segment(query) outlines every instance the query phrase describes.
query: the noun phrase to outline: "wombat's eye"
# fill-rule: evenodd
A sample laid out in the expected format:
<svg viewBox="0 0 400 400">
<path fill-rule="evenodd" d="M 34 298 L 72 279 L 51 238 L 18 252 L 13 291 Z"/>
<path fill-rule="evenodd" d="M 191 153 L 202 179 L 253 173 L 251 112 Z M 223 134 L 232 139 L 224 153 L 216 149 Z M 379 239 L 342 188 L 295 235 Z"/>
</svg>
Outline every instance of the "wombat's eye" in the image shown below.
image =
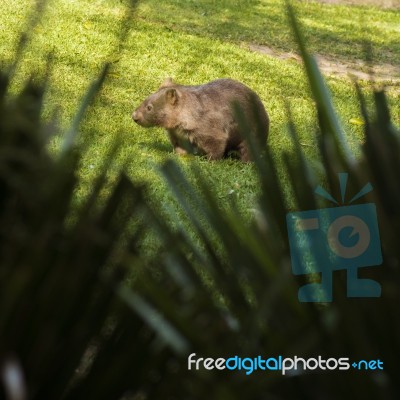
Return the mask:
<svg viewBox="0 0 400 400">
<path fill-rule="evenodd" d="M 148 111 L 152 111 L 153 107 L 150 103 L 149 105 L 146 106 L 148 107 L 146 107 Z"/>
</svg>

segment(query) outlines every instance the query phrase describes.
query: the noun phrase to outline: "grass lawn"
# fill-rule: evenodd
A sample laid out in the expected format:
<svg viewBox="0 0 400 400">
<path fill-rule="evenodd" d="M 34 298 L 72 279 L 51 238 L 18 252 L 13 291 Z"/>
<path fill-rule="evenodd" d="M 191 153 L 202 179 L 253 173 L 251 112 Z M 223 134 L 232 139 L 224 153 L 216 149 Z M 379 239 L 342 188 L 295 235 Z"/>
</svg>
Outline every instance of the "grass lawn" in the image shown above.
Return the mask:
<svg viewBox="0 0 400 400">
<path fill-rule="evenodd" d="M 285 175 L 281 158 L 282 152 L 291 152 L 291 142 L 286 130 L 285 101 L 289 102 L 300 133 L 300 140 L 308 157 L 317 163 L 314 138 L 315 113 L 301 66 L 295 60 L 283 60 L 249 51 L 246 43 L 264 44 L 279 50 L 296 51 L 281 0 L 194 1 L 190 0 L 145 0 L 140 3 L 129 34 L 122 46 L 118 46 L 119 33 L 127 15 L 127 8 L 118 0 L 50 0 L 30 42 L 18 71 L 15 88 L 32 72 L 44 71 L 47 53 L 54 52 L 54 62 L 44 111 L 46 118 L 59 107 L 61 126 L 67 126 L 91 80 L 98 74 L 104 62 L 111 60 L 113 64 L 105 85 L 82 125 L 81 141 L 88 145 L 80 169 L 82 184 L 77 192 L 77 202 L 86 195 L 102 161 L 117 136 L 122 143 L 113 167 L 115 172 L 123 166 L 133 179 L 148 182 L 150 194 L 161 210 L 178 225 L 184 218 L 172 201 L 172 197 L 159 175 L 158 168 L 166 159 L 176 159 L 166 134 L 160 129 L 143 129 L 131 121 L 131 111 L 169 75 L 182 84 L 197 84 L 223 77 L 230 77 L 244 82 L 259 94 L 270 114 L 271 126 L 269 142 L 285 185 Z M 363 59 L 362 41 L 367 38 L 373 44 L 376 63 L 396 63 L 400 56 L 400 16 L 394 11 L 363 7 L 333 6 L 301 1 L 297 6 L 311 50 L 342 60 Z M 259 190 L 252 165 L 229 159 L 211 163 L 201 158 L 186 157 L 178 160 L 184 169 L 189 170 L 192 165 L 198 166 L 210 180 L 223 206 L 232 196 L 237 200 L 240 212 L 250 215 Z M 0 62 L 12 61 L 19 34 L 27 22 L 31 1 L 2 1 L 0 20 Z M 356 153 L 362 140 L 362 127 L 349 123 L 350 119 L 360 117 L 353 84 L 346 77 L 329 77 L 328 82 L 352 148 Z M 400 122 L 399 91 L 393 91 L 390 98 L 395 124 Z M 62 139 L 56 139 L 52 144 L 55 149 Z M 111 172 L 110 185 L 114 182 Z"/>
</svg>

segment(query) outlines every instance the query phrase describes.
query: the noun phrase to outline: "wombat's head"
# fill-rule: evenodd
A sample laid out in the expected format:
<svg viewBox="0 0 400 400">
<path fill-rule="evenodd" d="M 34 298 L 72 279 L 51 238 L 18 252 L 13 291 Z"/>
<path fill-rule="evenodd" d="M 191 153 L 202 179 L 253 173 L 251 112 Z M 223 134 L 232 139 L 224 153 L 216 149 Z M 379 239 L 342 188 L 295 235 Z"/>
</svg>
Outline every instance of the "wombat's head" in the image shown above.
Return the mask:
<svg viewBox="0 0 400 400">
<path fill-rule="evenodd" d="M 175 83 L 169 78 L 165 81 L 164 81 L 157 92 L 151 95 L 143 101 L 141 105 L 133 112 L 132 119 L 138 124 L 144 127 L 160 126 L 166 128 L 174 128 L 177 123 L 177 107 L 179 100 L 180 94 Z"/>
</svg>

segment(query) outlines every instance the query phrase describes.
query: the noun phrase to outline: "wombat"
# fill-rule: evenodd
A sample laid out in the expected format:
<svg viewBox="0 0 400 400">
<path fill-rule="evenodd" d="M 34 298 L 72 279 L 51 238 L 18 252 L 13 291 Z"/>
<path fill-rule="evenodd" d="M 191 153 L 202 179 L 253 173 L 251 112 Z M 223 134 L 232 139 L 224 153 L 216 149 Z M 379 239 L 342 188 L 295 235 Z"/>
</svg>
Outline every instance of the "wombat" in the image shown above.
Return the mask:
<svg viewBox="0 0 400 400">
<path fill-rule="evenodd" d="M 168 78 L 160 87 L 158 91 L 151 95 L 133 112 L 132 117 L 135 122 L 144 127 L 160 126 L 166 129 L 176 153 L 185 154 L 189 149 L 205 155 L 211 160 L 221 159 L 231 151 L 237 151 L 241 160 L 246 162 L 251 160 L 242 126 L 249 130 L 248 135 L 252 135 L 257 146 L 265 148 L 269 127 L 269 117 L 258 95 L 242 83 L 231 79 L 219 79 L 202 85 L 192 86 L 179 85 Z M 239 124 L 239 118 L 243 118 L 245 124 Z M 239 115 L 235 107 L 240 109 Z"/>
</svg>

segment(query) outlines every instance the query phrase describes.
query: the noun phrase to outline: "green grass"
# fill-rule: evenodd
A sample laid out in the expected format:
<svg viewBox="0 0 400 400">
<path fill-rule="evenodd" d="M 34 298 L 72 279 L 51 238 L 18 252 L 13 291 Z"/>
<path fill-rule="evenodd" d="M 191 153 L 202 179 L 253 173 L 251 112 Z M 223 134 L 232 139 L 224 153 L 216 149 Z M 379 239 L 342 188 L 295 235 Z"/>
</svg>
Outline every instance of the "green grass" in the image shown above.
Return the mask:
<svg viewBox="0 0 400 400">
<path fill-rule="evenodd" d="M 225 1 L 205 0 L 199 1 L 187 0 L 166 0 L 161 3 L 156 0 L 144 0 L 139 9 L 139 16 L 145 20 L 150 20 L 167 26 L 174 31 L 185 31 L 193 34 L 237 42 L 264 44 L 277 49 L 287 51 L 297 51 L 292 35 L 288 29 L 286 16 L 283 10 L 283 0 L 247 0 Z M 376 50 L 376 61 L 398 64 L 398 55 L 400 51 L 400 30 L 398 10 L 382 10 L 372 7 L 354 7 L 322 4 L 315 1 L 296 1 L 295 3 L 302 24 L 305 37 L 311 51 L 332 56 L 337 59 L 364 59 L 363 42 L 368 39 Z"/>
<path fill-rule="evenodd" d="M 50 116 L 56 109 L 60 109 L 60 124 L 67 127 L 90 81 L 98 74 L 104 61 L 112 61 L 112 68 L 102 92 L 89 112 L 82 127 L 81 141 L 87 148 L 81 164 L 80 173 L 83 183 L 76 195 L 78 203 L 86 195 L 104 157 L 117 136 L 122 144 L 114 162 L 115 171 L 123 167 L 133 179 L 148 183 L 150 195 L 169 219 L 179 225 L 184 218 L 173 201 L 170 193 L 158 172 L 159 164 L 171 158 L 176 159 L 165 133 L 160 129 L 144 129 L 134 124 L 130 117 L 132 110 L 169 75 L 182 84 L 197 84 L 223 77 L 230 77 L 244 82 L 259 94 L 270 114 L 271 126 L 269 141 L 280 172 L 285 182 L 287 178 L 283 171 L 282 152 L 291 152 L 292 146 L 286 127 L 285 101 L 291 104 L 294 121 L 299 127 L 300 140 L 308 158 L 316 157 L 314 137 L 315 115 L 302 67 L 294 61 L 277 59 L 248 51 L 242 42 L 264 43 L 283 50 L 294 50 L 291 33 L 281 0 L 255 1 L 143 1 L 139 6 L 137 19 L 132 20 L 132 28 L 123 45 L 118 47 L 118 36 L 128 14 L 124 4 L 115 0 L 80 1 L 52 0 L 34 31 L 33 38 L 19 67 L 15 83 L 15 91 L 32 71 L 44 71 L 47 53 L 52 52 L 54 57 L 50 88 L 46 98 L 46 116 Z M 362 58 L 361 42 L 364 34 L 374 44 L 377 62 L 392 62 L 400 56 L 398 15 L 390 11 L 379 11 L 369 8 L 329 7 L 307 2 L 298 5 L 308 40 L 313 50 L 331 55 L 339 59 Z M 234 196 L 240 212 L 251 216 L 259 190 L 253 166 L 229 159 L 211 163 L 201 158 L 187 157 L 179 160 L 185 171 L 195 164 L 203 171 L 213 185 L 222 207 Z M 0 58 L 4 63 L 12 60 L 19 35 L 30 11 L 25 0 L 3 3 L 0 18 Z M 360 116 L 354 88 L 348 79 L 330 77 L 328 82 L 353 150 L 357 153 L 362 138 L 362 127 L 350 124 L 349 119 Z M 400 109 L 398 95 L 394 94 L 391 99 L 395 124 L 399 123 Z M 59 137 L 51 144 L 55 150 L 61 142 Z M 368 22 L 368 28 L 362 28 L 360 20 Z M 111 173 L 109 185 L 113 184 L 114 177 Z"/>
</svg>

